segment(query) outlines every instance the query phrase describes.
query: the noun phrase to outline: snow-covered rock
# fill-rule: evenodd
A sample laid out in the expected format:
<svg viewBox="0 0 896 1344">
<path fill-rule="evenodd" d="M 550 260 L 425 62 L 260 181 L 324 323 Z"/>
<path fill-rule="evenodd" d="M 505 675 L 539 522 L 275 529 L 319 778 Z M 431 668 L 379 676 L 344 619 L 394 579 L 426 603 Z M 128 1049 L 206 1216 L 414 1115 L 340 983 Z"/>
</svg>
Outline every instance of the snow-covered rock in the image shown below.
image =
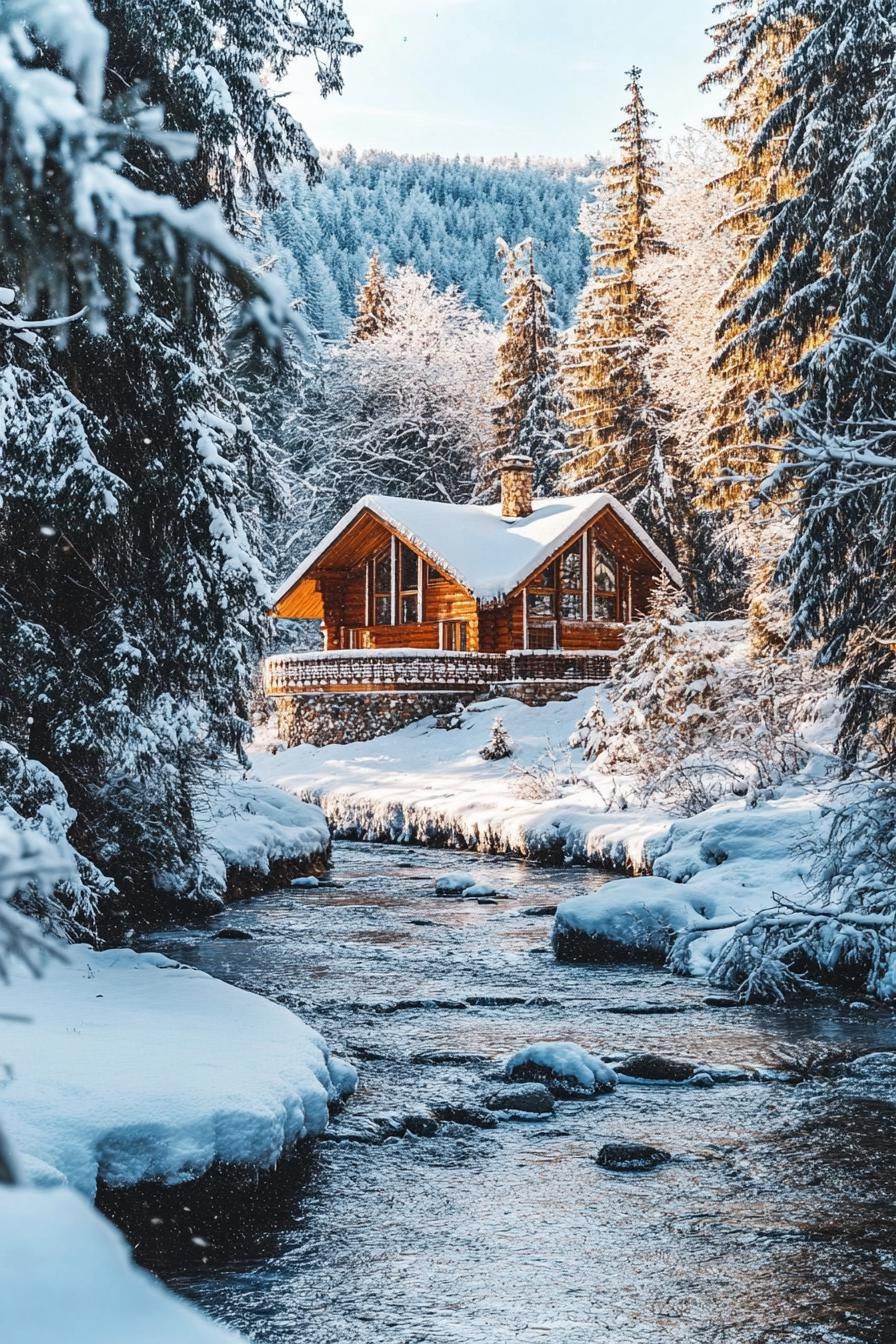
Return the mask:
<svg viewBox="0 0 896 1344">
<path fill-rule="evenodd" d="M 617 1082 L 616 1073 L 605 1062 L 576 1044 L 568 1042 L 537 1042 L 525 1047 L 510 1057 L 504 1065 L 504 1076 L 510 1082 L 541 1082 L 559 1097 L 593 1096 L 613 1090 Z"/>
<path fill-rule="evenodd" d="M 695 908 L 688 888 L 662 878 L 651 877 L 612 882 L 594 892 L 584 894 L 561 903 L 555 916 L 552 937 L 554 949 L 559 959 L 577 961 L 664 960 L 677 933 L 692 926 L 696 919 L 704 915 L 705 907 Z"/>
<path fill-rule="evenodd" d="M 471 886 L 464 889 L 464 896 L 471 898 L 484 898 L 496 896 L 496 890 L 491 884 L 481 881 L 477 881 Z"/>
<path fill-rule="evenodd" d="M 437 880 L 435 886 L 437 892 L 453 894 L 458 893 L 466 893 L 477 884 L 475 878 L 468 874 L 455 873 L 444 875 Z"/>
<path fill-rule="evenodd" d="M 834 1075 L 840 1088 L 851 1094 L 885 1100 L 891 1102 L 896 1101 L 896 1051 L 876 1051 L 858 1057 L 836 1069 Z"/>
<path fill-rule="evenodd" d="M 773 905 L 776 895 L 803 898 L 810 876 L 811 858 L 802 853 L 800 841 L 823 821 L 819 799 L 793 784 L 759 806 L 749 807 L 739 800 L 723 802 L 696 816 L 671 822 L 661 848 L 658 842 L 653 861 L 653 876 L 610 882 L 599 890 L 559 904 L 551 936 L 557 955 L 564 959 L 589 961 L 664 960 L 680 933 L 688 933 L 687 968 L 694 974 L 706 974 L 738 920 Z"/>
<path fill-rule="evenodd" d="M 120 1187 L 150 1179 L 177 1182 L 200 1175 L 216 1161 L 270 1167 L 297 1140 L 320 1133 L 328 1122 L 328 1105 L 353 1090 L 356 1071 L 331 1055 L 322 1037 L 287 1009 L 158 955 L 122 950 L 100 952 L 76 945 L 65 949 L 66 963 L 50 962 L 40 980 L 17 968 L 1 1004 L 9 1016 L 0 1017 L 0 1058 L 10 1064 L 13 1077 L 0 1098 L 0 1123 L 10 1136 L 31 1179 L 70 1184 L 92 1197 L 98 1180 Z"/>
<path fill-rule="evenodd" d="M 155 1278 L 134 1266 L 125 1239 L 74 1191 L 63 1189 L 43 1190 L 25 1186 L 0 1186 L 0 1338 L 9 1344 L 209 1344 L 236 1344 L 242 1337 L 210 1321 L 162 1287 Z"/>
<path fill-rule="evenodd" d="M 206 847 L 206 866 L 218 882 L 222 891 L 226 888 L 228 870 L 239 869 L 264 875 L 270 874 L 272 864 L 282 861 L 323 861 L 330 847 L 330 829 L 320 808 L 276 787 L 234 777 L 223 781 L 206 799 L 201 825 Z"/>
</svg>

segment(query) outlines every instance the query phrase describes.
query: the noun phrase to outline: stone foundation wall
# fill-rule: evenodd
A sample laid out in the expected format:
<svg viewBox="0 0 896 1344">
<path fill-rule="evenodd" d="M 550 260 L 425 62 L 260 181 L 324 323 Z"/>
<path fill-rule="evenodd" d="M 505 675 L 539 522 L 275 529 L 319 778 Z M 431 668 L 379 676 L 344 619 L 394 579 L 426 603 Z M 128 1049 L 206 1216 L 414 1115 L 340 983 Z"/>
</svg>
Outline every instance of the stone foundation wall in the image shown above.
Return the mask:
<svg viewBox="0 0 896 1344">
<path fill-rule="evenodd" d="M 471 697 L 452 692 L 415 691 L 409 692 L 329 693 L 305 694 L 277 698 L 279 734 L 288 746 L 304 744 L 319 746 L 357 742 L 388 734 L 430 715 L 450 713 L 458 703 L 468 701 Z"/>
</svg>

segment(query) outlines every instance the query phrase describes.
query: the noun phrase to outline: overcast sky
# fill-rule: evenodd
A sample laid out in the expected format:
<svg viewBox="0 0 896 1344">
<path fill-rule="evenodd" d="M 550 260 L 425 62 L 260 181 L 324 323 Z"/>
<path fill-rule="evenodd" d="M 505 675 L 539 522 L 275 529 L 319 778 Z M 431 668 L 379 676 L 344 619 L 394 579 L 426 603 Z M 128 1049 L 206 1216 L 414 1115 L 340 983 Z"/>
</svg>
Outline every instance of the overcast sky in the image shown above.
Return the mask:
<svg viewBox="0 0 896 1344">
<path fill-rule="evenodd" d="M 647 102 L 659 115 L 659 135 L 675 134 L 684 124 L 697 125 L 713 104 L 697 90 L 708 46 L 705 32 L 715 0 L 343 0 L 363 51 L 345 65 L 345 93 L 321 101 L 309 70 L 295 71 L 289 104 L 321 148 L 345 145 L 421 153 L 574 157 L 609 150 L 624 96 L 625 72 L 633 63 L 643 67 Z"/>
</svg>

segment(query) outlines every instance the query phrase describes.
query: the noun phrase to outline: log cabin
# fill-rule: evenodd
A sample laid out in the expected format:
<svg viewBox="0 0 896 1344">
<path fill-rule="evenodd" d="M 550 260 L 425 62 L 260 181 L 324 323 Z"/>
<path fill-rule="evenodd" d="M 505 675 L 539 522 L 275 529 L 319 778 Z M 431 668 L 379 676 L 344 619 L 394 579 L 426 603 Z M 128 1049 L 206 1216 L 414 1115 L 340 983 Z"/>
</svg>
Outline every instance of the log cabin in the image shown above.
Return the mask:
<svg viewBox="0 0 896 1344">
<path fill-rule="evenodd" d="M 273 697 L 316 693 L 429 692 L 466 697 L 490 688 L 513 694 L 523 683 L 546 700 L 556 688 L 574 690 L 604 677 L 627 624 L 643 613 L 658 575 L 665 571 L 676 585 L 682 582 L 675 566 L 620 503 L 608 493 L 533 498 L 533 463 L 516 455 L 501 462 L 501 501 L 492 505 L 465 505 L 374 495 L 362 497 L 274 593 L 271 616 L 321 622 L 324 650 L 267 659 L 265 688 Z"/>
</svg>

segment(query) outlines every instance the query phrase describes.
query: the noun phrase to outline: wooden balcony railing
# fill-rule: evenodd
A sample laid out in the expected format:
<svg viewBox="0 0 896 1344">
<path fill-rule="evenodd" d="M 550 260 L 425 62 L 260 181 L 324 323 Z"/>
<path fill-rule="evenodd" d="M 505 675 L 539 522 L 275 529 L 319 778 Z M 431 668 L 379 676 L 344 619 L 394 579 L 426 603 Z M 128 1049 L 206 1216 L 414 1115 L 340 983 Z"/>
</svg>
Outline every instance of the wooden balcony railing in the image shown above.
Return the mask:
<svg viewBox="0 0 896 1344">
<path fill-rule="evenodd" d="M 264 666 L 264 692 L 271 697 L 319 692 L 403 691 L 428 690 L 473 694 L 512 684 L 528 682 L 562 683 L 572 689 L 603 680 L 609 674 L 611 659 L 604 654 L 592 652 L 568 653 L 549 651 L 525 651 L 502 654 L 449 652 L 440 650 L 392 649 L 297 653 L 269 657 Z"/>
</svg>

